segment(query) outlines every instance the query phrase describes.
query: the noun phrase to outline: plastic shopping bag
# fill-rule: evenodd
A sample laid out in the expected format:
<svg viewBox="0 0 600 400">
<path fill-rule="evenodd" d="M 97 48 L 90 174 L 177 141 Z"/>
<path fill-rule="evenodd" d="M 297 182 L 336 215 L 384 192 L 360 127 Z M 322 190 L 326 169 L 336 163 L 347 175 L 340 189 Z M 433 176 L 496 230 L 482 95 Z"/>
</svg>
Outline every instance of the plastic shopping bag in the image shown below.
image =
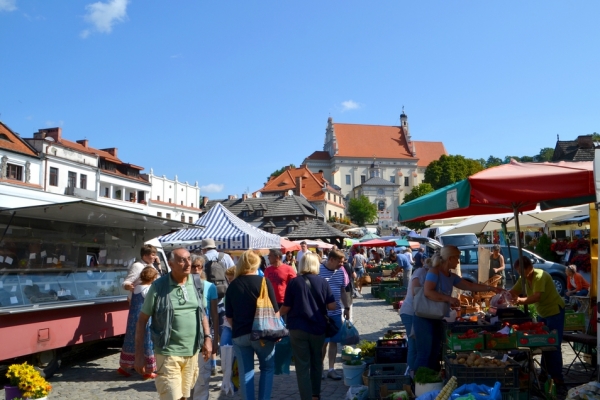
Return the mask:
<svg viewBox="0 0 600 400">
<path fill-rule="evenodd" d="M 349 320 L 345 320 L 342 324 L 341 331 L 341 341 L 342 345 L 354 345 L 359 343 L 360 339 L 358 331 L 355 327 Z"/>
<path fill-rule="evenodd" d="M 369 390 L 368 386 L 351 386 L 348 391 L 346 395 L 345 400 L 368 400 L 368 396 Z"/>
<path fill-rule="evenodd" d="M 223 379 L 221 389 L 225 394 L 229 394 L 233 395 L 235 390 L 232 379 L 233 373 L 233 363 L 234 361 L 233 346 L 229 345 L 225 345 L 220 347 L 221 355 L 221 364 L 223 372 Z"/>
<path fill-rule="evenodd" d="M 472 383 L 463 385 L 452 392 L 451 400 L 458 400 L 459 398 L 463 398 L 470 394 L 477 400 L 502 400 L 502 395 L 500 391 L 501 386 L 500 382 L 496 382 L 493 388 L 485 385 L 479 385 Z"/>
</svg>

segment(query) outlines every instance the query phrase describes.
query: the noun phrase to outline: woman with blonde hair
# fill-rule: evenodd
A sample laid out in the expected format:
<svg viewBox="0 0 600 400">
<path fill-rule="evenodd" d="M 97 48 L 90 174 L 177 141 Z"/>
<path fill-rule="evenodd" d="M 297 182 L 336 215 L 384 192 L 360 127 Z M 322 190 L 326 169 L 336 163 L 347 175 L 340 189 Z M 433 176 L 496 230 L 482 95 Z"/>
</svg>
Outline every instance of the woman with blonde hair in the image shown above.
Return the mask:
<svg viewBox="0 0 600 400">
<path fill-rule="evenodd" d="M 459 262 L 460 250 L 455 246 L 447 245 L 432 257 L 432 266 L 428 271 L 423 286 L 424 295 L 431 301 L 447 303 L 451 306 L 457 307 L 461 305 L 458 299 L 451 296 L 453 287 L 474 292 L 482 292 L 493 291 L 500 294 L 504 289 L 481 284 L 470 282 L 454 274 L 451 270 L 456 268 Z M 413 321 L 413 325 L 416 336 L 417 355 L 412 369 L 416 371 L 420 367 L 427 367 L 436 371 L 440 371 L 440 352 L 441 348 L 439 344 L 443 342 L 442 333 L 443 333 L 442 320 L 425 318 L 415 315 Z"/>
<path fill-rule="evenodd" d="M 297 381 L 302 400 L 320 400 L 321 378 L 323 367 L 322 358 L 322 351 L 325 340 L 326 316 L 328 310 L 336 310 L 335 299 L 327 281 L 319 275 L 321 257 L 313 253 L 306 253 L 299 263 L 299 275 L 288 283 L 281 312 L 282 315 L 287 315 L 287 324 L 290 334 L 290 339 L 295 362 Z"/>
<path fill-rule="evenodd" d="M 260 373 L 259 386 L 259 400 L 267 400 L 271 398 L 274 370 L 274 356 L 275 342 L 262 340 L 254 341 L 250 339 L 254 319 L 256 311 L 256 305 L 264 278 L 270 300 L 278 318 L 279 312 L 273 288 L 269 280 L 256 274 L 261 263 L 260 256 L 250 249 L 242 254 L 236 265 L 235 278 L 227 289 L 225 297 L 225 310 L 227 321 L 232 328 L 233 346 L 234 353 L 238 361 L 240 381 L 240 389 L 243 399 L 254 400 L 254 355 L 258 356 Z"/>
<path fill-rule="evenodd" d="M 566 267 L 565 271 L 567 278 L 567 290 L 565 293 L 565 297 L 568 302 L 570 297 L 571 296 L 587 296 L 589 292 L 590 285 L 581 274 L 577 272 L 577 267 L 574 265 L 570 265 Z"/>
</svg>

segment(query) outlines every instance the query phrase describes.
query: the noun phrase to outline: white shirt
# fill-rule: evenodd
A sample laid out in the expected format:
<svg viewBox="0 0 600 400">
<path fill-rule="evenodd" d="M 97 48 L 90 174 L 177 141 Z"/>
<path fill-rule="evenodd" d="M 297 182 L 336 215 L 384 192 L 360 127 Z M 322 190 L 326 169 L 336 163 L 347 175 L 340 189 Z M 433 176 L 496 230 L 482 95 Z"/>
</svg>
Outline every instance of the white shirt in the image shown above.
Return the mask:
<svg viewBox="0 0 600 400">
<path fill-rule="evenodd" d="M 138 294 L 141 293 L 143 298 L 145 298 L 151 285 L 147 285 L 141 284 L 140 285 L 136 285 L 133 292 L 134 294 Z"/>
<path fill-rule="evenodd" d="M 312 253 L 308 248 L 306 252 L 302 251 L 303 250 L 298 251 L 296 258 L 296 263 L 299 265 L 302 258 L 306 253 Z"/>
<path fill-rule="evenodd" d="M 207 251 L 204 255 L 208 261 L 215 261 L 218 259 L 219 253 L 216 249 L 212 249 Z M 223 253 L 224 255 L 221 261 L 225 264 L 226 268 L 229 268 L 235 266 L 235 264 L 232 259 L 227 253 Z"/>
</svg>

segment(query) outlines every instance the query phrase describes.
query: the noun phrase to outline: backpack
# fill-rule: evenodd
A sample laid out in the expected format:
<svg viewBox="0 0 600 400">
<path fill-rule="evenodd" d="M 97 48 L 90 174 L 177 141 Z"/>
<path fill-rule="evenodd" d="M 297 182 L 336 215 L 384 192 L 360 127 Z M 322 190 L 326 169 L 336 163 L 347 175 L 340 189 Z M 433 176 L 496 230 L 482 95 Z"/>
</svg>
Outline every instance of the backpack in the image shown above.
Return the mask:
<svg viewBox="0 0 600 400">
<path fill-rule="evenodd" d="M 204 268 L 207 280 L 215 285 L 217 290 L 218 298 L 222 299 L 225 295 L 228 285 L 225 274 L 227 269 L 226 265 L 223 261 L 225 254 L 220 252 L 219 251 L 217 260 L 209 260 L 206 264 Z"/>
</svg>

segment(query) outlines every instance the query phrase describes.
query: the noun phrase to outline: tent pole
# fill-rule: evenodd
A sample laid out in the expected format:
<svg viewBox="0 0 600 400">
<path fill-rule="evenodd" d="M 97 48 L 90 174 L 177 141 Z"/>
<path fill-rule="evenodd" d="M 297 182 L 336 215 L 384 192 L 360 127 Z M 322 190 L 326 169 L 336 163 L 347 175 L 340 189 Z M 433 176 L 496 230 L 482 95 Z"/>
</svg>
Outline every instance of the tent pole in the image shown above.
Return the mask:
<svg viewBox="0 0 600 400">
<path fill-rule="evenodd" d="M 516 276 L 515 276 L 513 267 L 514 265 L 514 261 L 512 258 L 510 241 L 506 224 L 507 224 L 506 220 L 503 220 L 502 225 L 502 231 L 503 231 L 506 242 L 508 254 L 508 258 L 510 258 L 511 262 L 511 277 L 514 283 L 515 281 L 516 283 Z M 506 270 L 506 265 L 505 268 Z"/>
<path fill-rule="evenodd" d="M 519 261 L 523 258 L 522 246 L 522 242 L 520 236 L 520 229 L 518 213 L 518 208 L 515 206 L 513 206 L 513 209 L 515 221 L 515 229 L 518 251 Z M 519 269 L 521 280 L 521 295 L 526 297 L 526 278 L 524 275 L 524 267 L 522 262 L 519 262 Z M 526 303 L 524 306 L 525 314 L 529 316 L 528 306 Z"/>
</svg>

